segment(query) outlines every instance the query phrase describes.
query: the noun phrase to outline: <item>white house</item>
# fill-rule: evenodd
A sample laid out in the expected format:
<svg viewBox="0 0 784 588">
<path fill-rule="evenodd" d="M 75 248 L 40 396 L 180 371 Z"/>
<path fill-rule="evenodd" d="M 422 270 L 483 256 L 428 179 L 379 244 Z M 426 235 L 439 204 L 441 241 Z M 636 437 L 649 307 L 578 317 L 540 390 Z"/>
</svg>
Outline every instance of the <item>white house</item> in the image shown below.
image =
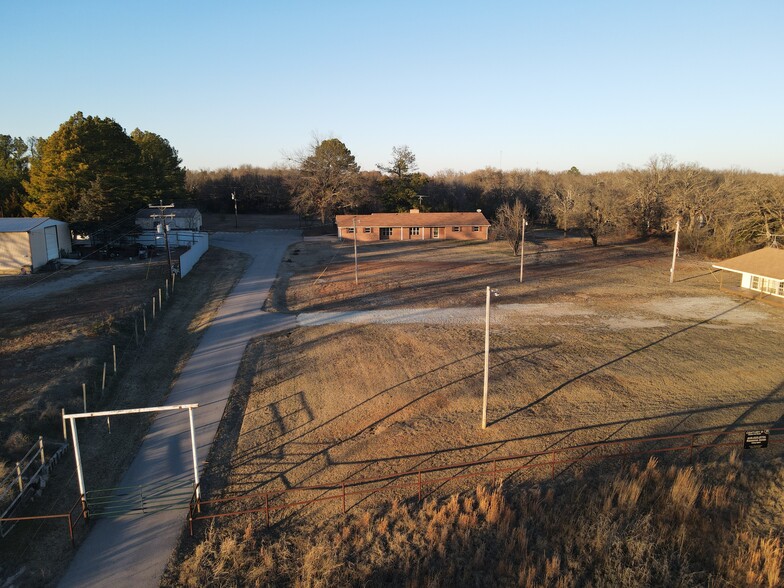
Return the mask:
<svg viewBox="0 0 784 588">
<path fill-rule="evenodd" d="M 740 274 L 740 289 L 747 295 L 764 298 L 770 296 L 780 299 L 780 302 L 784 302 L 784 249 L 768 247 L 713 264 L 713 267 L 722 271 L 722 279 L 721 284 L 723 289 L 723 271 Z"/>
<path fill-rule="evenodd" d="M 62 253 L 70 253 L 72 249 L 70 231 L 67 223 L 49 218 L 0 218 L 0 271 L 7 273 L 19 273 L 24 267 L 34 271 L 44 265 L 51 260 L 60 258 Z"/>
<path fill-rule="evenodd" d="M 185 230 L 200 231 L 202 224 L 202 216 L 199 210 L 195 208 L 166 208 L 164 214 L 168 215 L 175 215 L 167 223 L 170 231 L 181 230 Z M 136 215 L 135 224 L 145 230 L 154 230 L 159 222 L 158 218 L 151 218 L 153 214 L 160 214 L 159 210 L 155 208 L 147 208 L 139 211 Z"/>
</svg>

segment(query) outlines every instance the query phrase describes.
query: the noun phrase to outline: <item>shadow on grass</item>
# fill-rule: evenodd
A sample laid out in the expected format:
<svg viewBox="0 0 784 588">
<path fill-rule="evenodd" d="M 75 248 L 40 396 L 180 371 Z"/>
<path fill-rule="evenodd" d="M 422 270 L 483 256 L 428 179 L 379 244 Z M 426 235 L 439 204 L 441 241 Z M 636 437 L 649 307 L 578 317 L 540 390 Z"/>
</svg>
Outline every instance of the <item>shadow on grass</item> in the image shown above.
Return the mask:
<svg viewBox="0 0 784 588">
<path fill-rule="evenodd" d="M 729 313 L 747 304 L 750 301 L 744 301 L 727 310 L 721 312 L 709 318 L 699 321 L 660 338 L 602 364 L 588 370 L 563 382 L 539 398 L 493 421 L 489 422 L 488 426 L 497 424 L 537 405 L 541 403 L 571 384 L 587 376 L 644 351 L 652 348 L 676 336 L 708 323 Z"/>
<path fill-rule="evenodd" d="M 279 455 L 285 446 L 292 444 L 340 419 L 348 416 L 354 411 L 367 404 L 408 384 L 414 383 L 447 368 L 481 356 L 481 352 L 475 352 L 413 377 L 382 390 L 318 425 L 303 432 L 294 437 L 265 450 L 259 455 L 257 447 L 235 456 L 231 467 L 237 468 L 252 462 L 260 457 L 271 455 Z M 370 431 L 389 418 L 437 392 L 469 379 L 481 376 L 483 370 L 477 370 L 427 390 L 360 428 L 347 437 L 329 443 L 317 452 L 308 454 L 301 460 L 287 463 L 282 471 L 276 473 L 274 477 L 279 477 L 287 488 L 292 486 L 286 476 L 294 470 L 318 458 L 323 458 L 327 465 L 335 465 L 328 453 L 341 445 L 354 440 L 366 432 Z M 531 356 L 557 346 L 553 345 L 539 347 L 524 354 L 513 357 L 493 365 L 493 369 L 497 369 L 507 364 L 517 361 L 530 361 Z M 324 471 L 325 466 L 311 473 L 298 483 L 301 485 Z M 255 483 L 248 491 L 256 490 L 273 480 L 269 479 Z M 278 438 L 291 433 L 307 425 L 305 422 L 295 428 L 281 433 Z M 356 471 L 350 475 L 356 475 Z"/>
</svg>

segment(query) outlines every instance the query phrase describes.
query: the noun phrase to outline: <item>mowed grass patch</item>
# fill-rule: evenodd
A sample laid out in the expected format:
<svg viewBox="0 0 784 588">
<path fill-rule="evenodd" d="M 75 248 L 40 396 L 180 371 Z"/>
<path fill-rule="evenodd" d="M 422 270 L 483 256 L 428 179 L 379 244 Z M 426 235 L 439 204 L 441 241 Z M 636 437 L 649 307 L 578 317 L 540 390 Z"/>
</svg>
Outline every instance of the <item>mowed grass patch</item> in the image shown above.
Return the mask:
<svg viewBox="0 0 784 588">
<path fill-rule="evenodd" d="M 573 319 L 562 325 L 552 316 L 542 324 L 499 326 L 493 331 L 489 381 L 488 429 L 480 429 L 483 382 L 483 330 L 480 326 L 402 325 L 333 325 L 297 330 L 267 338 L 255 367 L 255 377 L 232 462 L 227 491 L 234 494 L 261 489 L 325 483 L 431 466 L 610 440 L 683 433 L 728 427 L 753 428 L 773 423 L 781 416 L 784 398 L 781 374 L 758 367 L 776 364 L 777 351 L 764 338 L 742 328 L 735 338 L 715 338 L 715 331 L 702 325 L 685 328 L 678 323 L 657 329 L 605 331 L 583 324 L 587 336 L 580 337 Z"/>
<path fill-rule="evenodd" d="M 570 237 L 526 243 L 523 284 L 519 280 L 520 258 L 512 255 L 505 242 L 390 242 L 363 244 L 358 247 L 356 284 L 353 244 L 346 242 L 303 242 L 292 247 L 282 266 L 272 306 L 277 310 L 297 312 L 407 307 L 444 307 L 480 305 L 484 303 L 484 288 L 488 286 L 501 290 L 506 299 L 547 300 L 568 300 L 577 293 L 614 297 L 625 295 L 639 296 L 650 286 L 658 291 L 667 284 L 672 251 L 658 241 L 622 243 L 597 248 L 585 245 L 586 240 Z M 710 270 L 710 263 L 685 255 L 680 261 L 679 277 L 706 275 Z M 714 280 L 703 282 L 711 288 Z"/>
</svg>

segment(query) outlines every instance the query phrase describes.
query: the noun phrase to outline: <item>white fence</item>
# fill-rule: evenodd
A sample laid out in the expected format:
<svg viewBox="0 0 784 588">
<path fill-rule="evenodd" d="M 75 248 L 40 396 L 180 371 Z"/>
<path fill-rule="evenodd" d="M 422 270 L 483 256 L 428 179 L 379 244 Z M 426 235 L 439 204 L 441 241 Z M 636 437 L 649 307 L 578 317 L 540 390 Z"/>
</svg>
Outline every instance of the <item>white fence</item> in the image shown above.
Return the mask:
<svg viewBox="0 0 784 588">
<path fill-rule="evenodd" d="M 168 232 L 169 247 L 174 247 L 185 246 L 190 249 L 179 257 L 180 277 L 186 276 L 201 257 L 207 250 L 209 246 L 209 240 L 208 233 L 189 230 L 177 230 Z M 147 231 L 136 237 L 136 242 L 146 246 L 152 245 L 158 247 L 165 247 L 164 235 L 151 231 Z"/>
<path fill-rule="evenodd" d="M 207 233 L 195 233 L 196 238 L 192 243 L 190 249 L 180 256 L 180 277 L 186 276 L 201 257 L 207 250 L 209 246 L 209 239 Z"/>
<path fill-rule="evenodd" d="M 172 247 L 183 246 L 192 246 L 203 237 L 206 238 L 207 234 L 189 230 L 171 230 L 168 234 L 169 245 Z M 136 242 L 146 246 L 152 245 L 158 247 L 165 247 L 165 242 L 164 235 L 153 231 L 146 231 L 136 237 Z"/>
</svg>

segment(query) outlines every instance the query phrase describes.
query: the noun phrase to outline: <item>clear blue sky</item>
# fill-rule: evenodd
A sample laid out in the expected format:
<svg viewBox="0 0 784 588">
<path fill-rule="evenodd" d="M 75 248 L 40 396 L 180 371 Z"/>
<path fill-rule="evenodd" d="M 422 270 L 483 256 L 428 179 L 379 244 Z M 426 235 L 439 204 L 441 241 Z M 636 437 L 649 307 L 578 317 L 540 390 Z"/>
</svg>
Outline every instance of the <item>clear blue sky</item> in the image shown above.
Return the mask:
<svg viewBox="0 0 784 588">
<path fill-rule="evenodd" d="M 138 126 L 168 138 L 190 170 L 247 164 L 266 167 L 285 162 L 284 154 L 307 146 L 315 135 L 342 139 L 365 170 L 389 160 L 393 146 L 409 145 L 424 173 L 450 169 L 470 171 L 484 167 L 566 169 L 574 165 L 587 172 L 642 165 L 654 154 L 670 154 L 679 162 L 696 162 L 711 168 L 739 168 L 784 174 L 784 1 L 541 1 L 532 2 L 284 1 L 211 2 L 154 0 L 110 1 L 40 0 L 0 3 L 3 40 L 0 133 L 24 137 L 49 135 L 75 112 L 113 118 L 129 132 Z"/>
</svg>

